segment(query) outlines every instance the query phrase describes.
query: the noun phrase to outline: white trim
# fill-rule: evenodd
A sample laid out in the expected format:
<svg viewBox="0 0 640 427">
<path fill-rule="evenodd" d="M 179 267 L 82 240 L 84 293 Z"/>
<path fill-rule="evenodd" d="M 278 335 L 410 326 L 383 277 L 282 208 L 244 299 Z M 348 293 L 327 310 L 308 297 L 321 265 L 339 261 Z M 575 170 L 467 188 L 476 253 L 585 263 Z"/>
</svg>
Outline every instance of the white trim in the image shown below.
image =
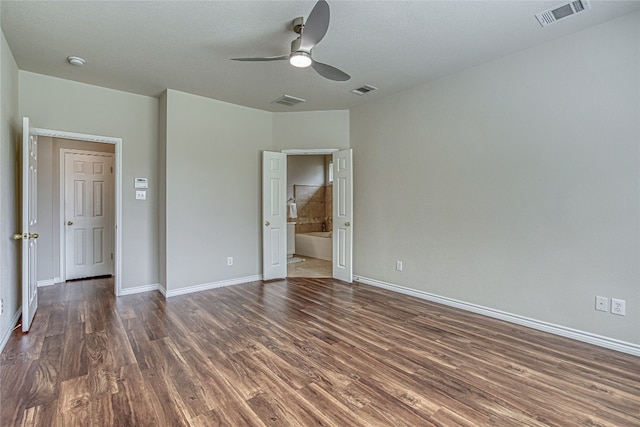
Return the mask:
<svg viewBox="0 0 640 427">
<path fill-rule="evenodd" d="M 22 307 L 19 307 L 17 311 L 12 318 L 10 322 L 9 327 L 5 332 L 4 336 L 2 336 L 2 340 L 0 342 L 0 353 L 2 352 L 9 339 L 11 335 L 15 329 L 15 326 L 20 318 L 20 317 L 22 313 Z"/>
<path fill-rule="evenodd" d="M 50 286 L 64 282 L 61 277 L 54 277 L 56 278 L 37 281 L 37 287 L 43 287 Z"/>
<path fill-rule="evenodd" d="M 56 138 L 68 139 L 95 142 L 107 143 L 116 145 L 122 142 L 121 138 L 102 136 L 70 132 L 47 129 L 37 128 L 32 128 L 33 133 L 37 135 L 42 136 Z"/>
<path fill-rule="evenodd" d="M 131 288 L 127 288 L 121 289 L 121 292 L 119 296 L 131 295 L 134 294 L 160 290 L 159 289 L 160 287 L 161 286 L 157 283 L 154 284 L 144 285 Z"/>
<path fill-rule="evenodd" d="M 37 287 L 43 287 L 52 286 L 56 284 L 56 283 L 55 279 L 46 279 L 48 280 L 43 280 L 37 281 Z"/>
<path fill-rule="evenodd" d="M 242 284 L 251 282 L 262 281 L 262 275 L 256 275 L 254 276 L 249 276 L 235 279 L 231 279 L 222 281 L 209 283 L 181 288 L 174 290 L 165 290 L 163 293 L 167 299 L 174 296 L 203 291 L 211 289 Z"/>
<path fill-rule="evenodd" d="M 158 286 L 158 290 L 165 298 L 166 299 L 167 297 L 167 293 L 166 288 L 161 285 Z"/>
<path fill-rule="evenodd" d="M 289 155 L 326 155 L 331 154 L 334 152 L 339 151 L 339 149 L 284 149 L 286 150 L 281 150 L 281 154 L 282 153 Z"/>
<path fill-rule="evenodd" d="M 636 356 L 640 356 L 640 345 L 635 344 L 574 329 L 493 309 L 462 301 L 392 284 L 377 280 L 354 275 L 354 280 L 369 285 L 433 302 L 486 316 L 564 337 L 629 354 Z"/>
<path fill-rule="evenodd" d="M 106 143 L 115 145 L 115 159 L 114 163 L 115 173 L 115 182 L 114 180 L 115 192 L 114 196 L 115 202 L 115 214 L 114 223 L 115 227 L 114 268 L 115 277 L 114 284 L 114 293 L 116 296 L 120 295 L 121 289 L 122 244 L 122 142 L 122 138 L 102 136 L 38 128 L 32 128 L 34 134 L 47 137 L 68 139 L 84 141 Z"/>
</svg>

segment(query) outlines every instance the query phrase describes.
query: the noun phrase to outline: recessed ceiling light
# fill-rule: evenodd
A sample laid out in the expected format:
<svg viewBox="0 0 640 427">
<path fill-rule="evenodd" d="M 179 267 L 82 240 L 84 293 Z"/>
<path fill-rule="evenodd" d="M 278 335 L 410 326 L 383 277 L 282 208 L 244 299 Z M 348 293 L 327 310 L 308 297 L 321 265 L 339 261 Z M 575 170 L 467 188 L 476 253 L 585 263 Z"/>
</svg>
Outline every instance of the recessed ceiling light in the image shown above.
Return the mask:
<svg viewBox="0 0 640 427">
<path fill-rule="evenodd" d="M 67 59 L 67 60 L 71 65 L 78 66 L 82 66 L 85 64 L 85 60 L 82 58 L 75 56 L 69 56 Z"/>
</svg>

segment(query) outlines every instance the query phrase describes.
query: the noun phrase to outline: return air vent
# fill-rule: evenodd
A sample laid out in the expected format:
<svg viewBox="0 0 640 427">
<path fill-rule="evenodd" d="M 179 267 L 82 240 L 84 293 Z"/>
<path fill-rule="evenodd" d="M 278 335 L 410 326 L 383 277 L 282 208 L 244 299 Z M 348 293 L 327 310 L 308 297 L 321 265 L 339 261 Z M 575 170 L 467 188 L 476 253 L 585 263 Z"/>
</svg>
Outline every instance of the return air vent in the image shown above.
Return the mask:
<svg viewBox="0 0 640 427">
<path fill-rule="evenodd" d="M 273 104 L 278 104 L 286 106 L 293 106 L 299 103 L 306 102 L 306 100 L 304 99 L 299 98 L 291 96 L 285 94 L 277 99 L 271 102 Z"/>
<path fill-rule="evenodd" d="M 358 95 L 362 95 L 369 92 L 377 90 L 377 88 L 369 85 L 363 85 L 362 87 L 352 90 L 351 92 Z"/>
<path fill-rule="evenodd" d="M 541 26 L 544 27 L 554 23 L 561 19 L 592 9 L 588 0 L 576 0 L 558 7 L 544 11 L 535 15 Z"/>
</svg>

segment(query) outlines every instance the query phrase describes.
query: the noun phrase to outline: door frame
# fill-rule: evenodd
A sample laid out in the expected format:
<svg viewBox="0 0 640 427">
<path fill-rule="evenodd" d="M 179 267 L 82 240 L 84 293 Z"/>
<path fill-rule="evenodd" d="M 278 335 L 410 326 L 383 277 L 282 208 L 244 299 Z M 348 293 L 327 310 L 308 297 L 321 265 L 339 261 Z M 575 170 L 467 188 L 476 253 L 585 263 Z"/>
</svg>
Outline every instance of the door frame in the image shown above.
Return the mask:
<svg viewBox="0 0 640 427">
<path fill-rule="evenodd" d="M 59 259 L 60 263 L 60 276 L 62 282 L 66 281 L 67 274 L 66 267 L 67 254 L 66 251 L 66 230 L 65 224 L 66 188 L 66 181 L 65 176 L 66 172 L 65 159 L 65 154 L 75 154 L 96 155 L 111 158 L 115 169 L 115 153 L 67 148 L 61 148 L 59 151 L 59 198 L 60 226 L 59 230 L 60 236 L 60 255 Z M 109 227 L 114 226 L 115 218 L 115 206 L 110 206 L 109 213 Z M 114 251 L 114 265 L 113 272 L 115 276 L 115 233 L 114 233 L 112 246 L 110 249 Z M 115 188 L 115 175 L 113 173 L 112 184 Z M 115 193 L 108 195 L 113 197 L 113 201 L 115 198 Z"/>
<path fill-rule="evenodd" d="M 89 142 L 105 143 L 115 145 L 114 162 L 114 220 L 113 224 L 115 228 L 114 255 L 114 294 L 117 296 L 121 295 L 122 236 L 122 138 L 104 136 L 39 128 L 33 128 L 33 134 L 40 136 L 46 137 L 68 139 Z M 61 252 L 60 260 L 61 264 L 64 258 Z M 63 235 L 60 235 L 60 241 L 63 242 Z M 65 271 L 61 269 L 60 275 Z"/>
</svg>

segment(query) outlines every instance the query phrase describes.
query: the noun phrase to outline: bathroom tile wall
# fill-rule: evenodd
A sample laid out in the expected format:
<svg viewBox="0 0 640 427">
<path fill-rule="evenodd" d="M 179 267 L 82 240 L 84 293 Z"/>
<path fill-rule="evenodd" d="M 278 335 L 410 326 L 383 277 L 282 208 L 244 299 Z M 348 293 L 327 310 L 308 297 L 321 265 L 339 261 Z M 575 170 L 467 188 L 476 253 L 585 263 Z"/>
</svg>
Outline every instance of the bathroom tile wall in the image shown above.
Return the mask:
<svg viewBox="0 0 640 427">
<path fill-rule="evenodd" d="M 298 215 L 296 227 L 296 233 L 303 233 L 323 231 L 323 222 L 327 231 L 331 231 L 330 224 L 331 214 L 327 214 L 332 210 L 327 211 L 327 193 L 331 193 L 331 188 L 324 186 L 298 185 L 294 185 L 294 197 L 296 202 Z"/>
</svg>

